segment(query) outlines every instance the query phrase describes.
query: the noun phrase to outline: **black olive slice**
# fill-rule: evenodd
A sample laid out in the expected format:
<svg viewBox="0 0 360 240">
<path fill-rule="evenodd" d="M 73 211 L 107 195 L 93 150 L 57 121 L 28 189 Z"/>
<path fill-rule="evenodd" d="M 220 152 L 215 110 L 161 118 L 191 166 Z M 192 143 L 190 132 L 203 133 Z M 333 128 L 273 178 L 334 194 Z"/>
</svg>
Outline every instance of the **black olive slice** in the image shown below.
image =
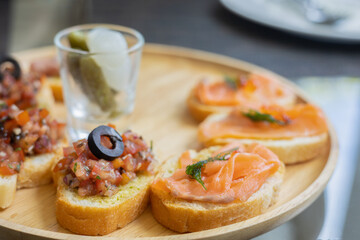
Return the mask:
<svg viewBox="0 0 360 240">
<path fill-rule="evenodd" d="M 88 139 L 88 145 L 90 150 L 94 156 L 100 159 L 108 160 L 111 161 L 118 157 L 123 153 L 124 149 L 124 144 L 121 135 L 114 129 L 108 126 L 101 125 L 96 128 L 89 134 Z M 101 144 L 101 136 L 105 136 L 109 137 L 113 147 L 114 148 L 110 149 L 106 147 Z"/>
<path fill-rule="evenodd" d="M 7 69 L 4 69 L 4 65 L 7 63 L 9 63 L 11 64 L 13 68 L 11 70 L 11 75 L 17 80 L 19 80 L 21 76 L 21 69 L 19 63 L 14 59 L 8 56 L 2 56 L 0 60 L 0 81 L 2 81 L 3 80 L 4 72 Z"/>
</svg>

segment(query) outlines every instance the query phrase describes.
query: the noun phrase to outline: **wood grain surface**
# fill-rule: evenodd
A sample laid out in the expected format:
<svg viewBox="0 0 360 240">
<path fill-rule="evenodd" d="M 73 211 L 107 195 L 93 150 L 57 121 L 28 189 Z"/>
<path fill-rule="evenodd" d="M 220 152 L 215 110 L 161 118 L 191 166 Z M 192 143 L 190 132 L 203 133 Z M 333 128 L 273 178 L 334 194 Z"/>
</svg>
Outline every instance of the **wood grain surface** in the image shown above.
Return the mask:
<svg viewBox="0 0 360 240">
<path fill-rule="evenodd" d="M 309 101 L 304 94 L 291 83 L 279 76 L 266 70 L 244 62 L 218 55 L 182 48 L 151 44 L 145 46 L 142 61 L 138 85 L 135 110 L 131 116 L 116 123 L 121 128 L 130 128 L 142 134 L 147 141 L 153 140 L 155 152 L 161 161 L 174 154 L 178 154 L 189 148 L 201 149 L 196 138 L 197 124 L 187 112 L 185 101 L 190 90 L 201 78 L 209 76 L 221 76 L 225 74 L 234 74 L 240 71 L 256 72 L 286 82 L 298 95 L 303 101 Z M 308 206 L 320 195 L 329 179 L 336 165 L 338 149 L 336 135 L 330 126 L 330 143 L 321 156 L 311 161 L 295 165 L 287 166 L 285 179 L 281 189 L 278 202 L 263 214 L 242 222 L 210 230 L 194 233 L 178 234 L 169 230 L 157 223 L 152 216 L 149 208 L 137 219 L 125 227 L 101 238 L 109 239 L 126 238 L 142 238 L 153 237 L 160 239 L 246 239 L 268 231 L 297 215 Z M 0 211 L 0 235 L 5 236 L 9 239 L 84 239 L 88 237 L 71 234 L 59 226 L 56 221 L 55 214 L 55 189 L 51 184 L 37 188 L 19 190 L 12 205 L 8 209 Z M 42 48 L 15 54 L 25 65 L 31 60 L 56 53 L 53 48 Z M 61 105 L 57 105 L 56 114 L 60 119 L 65 119 L 65 108 Z"/>
</svg>

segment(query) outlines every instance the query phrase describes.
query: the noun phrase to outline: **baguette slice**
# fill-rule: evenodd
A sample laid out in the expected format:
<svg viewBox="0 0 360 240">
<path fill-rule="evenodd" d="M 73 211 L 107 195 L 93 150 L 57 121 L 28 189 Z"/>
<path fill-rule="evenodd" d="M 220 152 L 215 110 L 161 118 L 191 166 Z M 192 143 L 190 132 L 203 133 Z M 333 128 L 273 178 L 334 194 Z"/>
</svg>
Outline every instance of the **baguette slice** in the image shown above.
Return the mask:
<svg viewBox="0 0 360 240">
<path fill-rule="evenodd" d="M 153 215 L 158 222 L 171 230 L 182 233 L 187 232 L 195 232 L 218 227 L 242 221 L 263 213 L 267 209 L 276 201 L 285 171 L 283 163 L 276 173 L 269 177 L 260 189 L 256 192 L 245 202 L 237 200 L 233 202 L 224 204 L 212 203 L 197 201 L 189 201 L 173 197 L 171 193 L 155 187 L 151 187 L 151 203 Z M 156 178 L 170 177 L 179 166 L 178 157 L 172 157 L 162 166 L 161 170 Z M 212 152 L 217 150 L 220 146 L 216 146 L 206 149 L 198 153 L 192 150 L 191 154 L 195 156 L 210 156 Z"/>
<path fill-rule="evenodd" d="M 2 209 L 6 208 L 10 206 L 15 196 L 16 188 L 17 176 L 15 173 L 14 175 L 6 176 L 0 176 L 0 209 Z"/>
<path fill-rule="evenodd" d="M 288 164 L 294 164 L 310 160 L 326 151 L 328 149 L 326 148 L 328 141 L 328 133 L 324 133 L 319 135 L 306 137 L 299 137 L 288 139 L 276 139 L 272 140 L 256 139 L 246 139 L 230 137 L 219 138 L 215 138 L 205 141 L 199 137 L 200 141 L 206 146 L 225 145 L 231 142 L 236 141 L 248 146 L 254 143 L 259 143 L 265 146 L 275 153 L 283 163 Z M 214 121 L 218 121 L 226 117 L 228 114 L 213 114 L 207 118 L 202 124 Z"/>
<path fill-rule="evenodd" d="M 65 139 L 63 142 L 58 144 L 58 145 L 53 153 L 48 153 L 30 157 L 26 157 L 21 170 L 19 174 L 17 174 L 17 189 L 35 187 L 47 184 L 52 181 L 52 175 L 51 171 L 59 153 L 62 152 L 62 148 L 65 144 Z"/>
<path fill-rule="evenodd" d="M 0 208 L 6 208 L 10 206 L 15 196 L 16 189 L 36 187 L 50 183 L 52 179 L 51 170 L 58 154 L 62 149 L 62 144 L 59 144 L 54 153 L 41 154 L 36 156 L 26 157 L 23 163 L 20 173 L 8 176 L 0 176 Z"/>
<path fill-rule="evenodd" d="M 49 110 L 51 112 L 54 110 L 55 100 L 53 95 L 51 86 L 49 82 L 46 78 L 47 77 L 42 77 L 41 80 L 41 86 L 39 90 L 36 95 L 37 107 L 40 108 L 45 108 Z"/>
<path fill-rule="evenodd" d="M 55 76 L 53 77 L 47 77 L 47 80 L 51 89 L 52 93 L 54 97 L 55 101 L 59 102 L 63 102 L 65 100 L 63 100 L 62 83 L 60 77 Z"/>
<path fill-rule="evenodd" d="M 56 213 L 57 220 L 60 225 L 74 233 L 86 235 L 106 235 L 119 228 L 123 227 L 137 218 L 146 208 L 148 204 L 150 191 L 150 185 L 154 177 L 150 175 L 140 175 L 125 185 L 120 187 L 120 191 L 111 197 L 94 196 L 80 197 L 77 192 L 69 188 L 62 182 L 62 176 L 58 177 L 57 186 Z"/>
<path fill-rule="evenodd" d="M 212 114 L 221 113 L 227 113 L 231 111 L 234 107 L 240 107 L 238 106 L 224 106 L 208 105 L 203 103 L 198 100 L 195 94 L 195 89 L 193 89 L 190 93 L 187 99 L 187 105 L 190 113 L 198 122 L 202 121 L 208 116 Z M 292 106 L 296 103 L 297 99 L 296 95 L 294 94 L 284 99 L 283 98 L 281 102 L 278 102 L 278 105 L 280 105 L 284 107 L 288 107 Z"/>
</svg>

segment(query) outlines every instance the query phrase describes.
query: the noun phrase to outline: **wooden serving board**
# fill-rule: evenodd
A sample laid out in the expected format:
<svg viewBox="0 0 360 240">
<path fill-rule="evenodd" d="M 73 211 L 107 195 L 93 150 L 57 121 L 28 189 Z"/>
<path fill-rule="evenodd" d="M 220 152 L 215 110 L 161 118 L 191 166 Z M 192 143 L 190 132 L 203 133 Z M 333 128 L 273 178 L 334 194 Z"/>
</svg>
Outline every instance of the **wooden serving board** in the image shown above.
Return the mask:
<svg viewBox="0 0 360 240">
<path fill-rule="evenodd" d="M 144 49 L 138 85 L 135 110 L 127 121 L 133 130 L 142 134 L 146 140 L 153 140 L 155 151 L 161 161 L 174 154 L 178 154 L 187 149 L 200 147 L 196 139 L 197 127 L 197 122 L 193 120 L 187 111 L 185 101 L 190 90 L 202 77 L 211 76 L 221 76 L 225 74 L 235 74 L 240 71 L 255 72 L 284 82 L 292 88 L 302 100 L 308 101 L 304 94 L 292 83 L 277 75 L 259 67 L 237 60 L 222 56 L 189 49 L 159 45 L 147 44 Z M 130 238 L 181 239 L 246 239 L 260 234 L 270 230 L 294 217 L 306 208 L 320 195 L 329 179 L 336 165 L 338 148 L 336 136 L 334 130 L 330 127 L 330 141 L 322 156 L 308 162 L 286 167 L 286 174 L 277 203 L 263 214 L 245 221 L 214 229 L 195 233 L 179 234 L 169 230 L 157 223 L 152 216 L 149 207 L 138 219 L 121 229 L 101 238 L 107 239 Z M 7 209 L 0 211 L 0 236 L 6 236 L 7 239 L 84 239 L 89 237 L 72 234 L 58 225 L 55 216 L 55 189 L 51 184 L 37 188 L 19 190 L 12 205 Z M 54 48 L 42 48 L 15 54 L 25 65 L 34 59 L 55 54 Z M 64 119 L 64 107 L 59 105 L 56 110 L 58 117 Z"/>
</svg>

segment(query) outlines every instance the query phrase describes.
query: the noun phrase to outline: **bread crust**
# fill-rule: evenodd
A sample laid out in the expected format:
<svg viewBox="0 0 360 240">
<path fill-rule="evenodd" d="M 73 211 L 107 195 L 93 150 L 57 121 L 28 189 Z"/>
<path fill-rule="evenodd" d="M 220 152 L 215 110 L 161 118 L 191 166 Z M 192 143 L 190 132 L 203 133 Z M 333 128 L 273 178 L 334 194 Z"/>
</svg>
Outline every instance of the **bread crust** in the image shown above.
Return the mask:
<svg viewBox="0 0 360 240">
<path fill-rule="evenodd" d="M 237 141 L 247 146 L 257 142 L 265 146 L 275 153 L 283 163 L 287 164 L 295 164 L 303 162 L 308 161 L 323 153 L 326 149 L 325 147 L 328 141 L 328 133 L 325 133 L 317 136 L 297 138 L 286 140 L 267 140 L 245 139 L 223 138 L 217 138 L 205 143 L 205 146 L 224 145 L 228 144 L 230 142 Z"/>
<path fill-rule="evenodd" d="M 15 175 L 11 175 L 9 176 L 0 176 L 0 209 L 3 209 L 9 207 L 13 201 L 14 197 L 15 197 L 16 187 L 17 176 Z"/>
<path fill-rule="evenodd" d="M 137 190 L 133 193 L 123 197 L 121 190 L 109 199 L 108 203 L 104 204 L 103 201 L 105 197 L 98 196 L 86 197 L 79 197 L 76 192 L 70 189 L 61 181 L 62 177 L 57 181 L 58 185 L 57 189 L 56 206 L 56 217 L 59 224 L 64 228 L 78 234 L 87 235 L 105 235 L 125 226 L 137 218 L 145 210 L 148 205 L 150 193 L 150 185 L 153 179 L 153 176 L 146 176 L 145 182 L 142 187 Z M 135 185 L 133 186 L 137 186 L 138 177 L 133 180 Z M 125 185 L 126 190 L 129 188 Z"/>
<path fill-rule="evenodd" d="M 245 202 L 235 201 L 231 203 L 222 204 L 212 203 L 208 203 L 197 201 L 189 201 L 176 198 L 172 196 L 169 192 L 156 188 L 152 187 L 151 192 L 151 203 L 153 216 L 159 223 L 172 230 L 180 233 L 201 231 L 218 227 L 242 221 L 263 213 L 267 209 L 275 202 L 279 192 L 280 186 L 284 177 L 285 169 L 284 165 L 282 164 L 276 173 L 267 179 L 263 186 Z M 167 160 L 169 161 L 177 161 L 178 157 Z"/>
<path fill-rule="evenodd" d="M 50 112 L 54 111 L 55 101 L 52 91 L 51 87 L 45 76 L 41 78 L 41 86 L 39 90 L 36 95 L 37 107 L 40 108 L 45 108 L 49 110 Z"/>
<path fill-rule="evenodd" d="M 195 89 L 192 89 L 192 90 L 189 95 L 186 102 L 187 102 L 188 109 L 190 113 L 193 117 L 196 120 L 200 122 L 202 121 L 208 116 L 215 113 L 225 113 L 230 112 L 233 107 L 223 106 L 211 106 L 203 104 L 199 102 L 195 95 Z"/>
<path fill-rule="evenodd" d="M 42 154 L 25 158 L 22 168 L 19 174 L 17 174 L 17 189 L 26 188 L 37 187 L 42 185 L 49 184 L 52 180 L 52 169 L 54 164 L 62 150 L 62 147 L 68 142 L 63 138 L 62 142 L 57 145 L 53 153 Z"/>
<path fill-rule="evenodd" d="M 65 191 L 70 191 L 60 184 L 57 191 L 56 210 L 56 218 L 60 225 L 74 233 L 86 235 L 105 235 L 125 226 L 137 218 L 146 208 L 148 204 L 150 191 L 149 185 L 134 196 L 128 199 L 120 204 L 116 204 L 111 207 L 91 206 L 82 206 L 72 202 L 64 195 Z"/>
</svg>

